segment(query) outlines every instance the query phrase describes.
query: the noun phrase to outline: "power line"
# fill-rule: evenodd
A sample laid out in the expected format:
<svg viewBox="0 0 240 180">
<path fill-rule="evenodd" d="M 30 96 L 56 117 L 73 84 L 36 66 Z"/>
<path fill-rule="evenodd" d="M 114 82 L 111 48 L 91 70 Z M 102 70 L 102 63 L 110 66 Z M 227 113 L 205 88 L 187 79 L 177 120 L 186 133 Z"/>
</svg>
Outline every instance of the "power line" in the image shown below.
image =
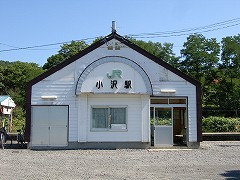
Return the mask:
<svg viewBox="0 0 240 180">
<path fill-rule="evenodd" d="M 39 45 L 24 47 L 17 47 L 10 49 L 0 50 L 0 52 L 12 51 L 19 50 L 23 50 L 37 48 L 44 47 L 52 46 L 56 45 L 65 44 L 72 42 L 73 41 L 64 41 L 66 42 L 52 43 L 43 45 Z M 99 37 L 96 37 L 92 38 L 87 38 L 79 40 L 74 40 L 77 41 L 84 41 L 98 38 Z M 0 44 L 7 45 L 3 43 L 2 43 Z M 9 44 L 8 46 L 10 46 Z M 13 45 L 12 47 L 14 47 Z M 38 49 L 34 49 L 36 50 Z"/>
<path fill-rule="evenodd" d="M 240 18 L 236 18 L 234 19 L 233 19 L 221 22 L 208 25 L 199 27 L 192 28 L 179 30 L 171 31 L 160 32 L 148 33 L 132 34 L 128 35 L 131 36 L 136 36 L 151 35 L 159 35 L 170 34 L 181 33 L 186 32 L 199 30 L 203 29 L 212 28 L 217 26 L 221 26 L 226 25 L 232 23 L 236 23 L 240 21 Z"/>
<path fill-rule="evenodd" d="M 171 37 L 180 36 L 184 36 L 194 34 L 196 34 L 210 32 L 222 29 L 230 28 L 231 27 L 240 25 L 240 21 L 239 23 L 223 27 L 216 28 L 205 30 L 192 32 L 190 33 L 185 33 L 173 34 L 175 33 L 168 35 L 156 35 L 158 34 L 154 35 L 138 36 L 135 37 L 134 35 L 130 37 L 137 38 L 156 38 L 163 37 L 161 38 Z"/>
<path fill-rule="evenodd" d="M 64 42 L 54 43 L 43 45 L 39 45 L 24 47 L 17 47 L 12 46 L 10 47 L 15 47 L 11 49 L 0 50 L 0 52 L 13 51 L 18 50 L 22 50 L 35 48 L 44 47 L 56 45 L 67 43 L 71 42 L 72 41 L 68 41 Z M 1 44 L 3 44 L 2 42 Z M 7 45 L 9 46 L 11 45 Z"/>
<path fill-rule="evenodd" d="M 0 45 L 2 45 L 14 48 L 19 49 L 20 49 L 20 47 L 14 46 L 8 44 L 2 43 L 0 43 Z M 52 48 L 48 49 L 50 48 L 46 49 L 47 48 L 43 49 L 27 49 L 30 50 L 47 50 L 60 49 L 58 48 Z"/>
<path fill-rule="evenodd" d="M 214 31 L 231 27 L 240 25 L 240 18 L 236 18 L 231 20 L 221 22 L 199 27 L 194 28 L 186 29 L 171 31 L 160 32 L 150 33 L 131 34 L 127 35 L 134 38 L 149 38 L 164 37 L 181 36 L 189 35 L 195 33 L 201 33 Z"/>
<path fill-rule="evenodd" d="M 237 18 L 233 19 L 208 25 L 204 26 L 186 29 L 171 31 L 160 32 L 148 33 L 130 34 L 125 36 L 136 38 L 154 38 L 165 37 L 163 38 L 169 37 L 184 36 L 196 33 L 204 33 L 219 30 L 228 28 L 240 25 L 240 18 Z M 52 43 L 43 45 L 39 45 L 24 47 L 18 47 L 10 45 L 4 43 L 0 43 L 0 44 L 11 47 L 13 48 L 9 49 L 0 50 L 0 52 L 14 51 L 19 50 L 52 50 L 50 49 L 37 49 L 35 48 L 47 47 L 57 45 L 64 44 L 72 42 L 73 41 L 66 41 L 64 42 Z M 74 40 L 77 41 L 83 41 L 92 40 L 103 36 L 98 36 L 100 37 L 87 38 L 79 40 Z"/>
<path fill-rule="evenodd" d="M 3 43 L 0 43 L 2 45 L 14 48 L 20 48 L 15 46 L 14 46 Z"/>
</svg>

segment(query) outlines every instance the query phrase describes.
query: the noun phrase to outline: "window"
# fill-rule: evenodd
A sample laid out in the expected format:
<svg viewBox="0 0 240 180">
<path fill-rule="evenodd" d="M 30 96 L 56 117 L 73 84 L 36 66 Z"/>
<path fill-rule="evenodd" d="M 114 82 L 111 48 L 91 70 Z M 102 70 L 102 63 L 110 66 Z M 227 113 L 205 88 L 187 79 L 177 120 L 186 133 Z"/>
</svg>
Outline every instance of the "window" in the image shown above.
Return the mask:
<svg viewBox="0 0 240 180">
<path fill-rule="evenodd" d="M 107 128 L 108 125 L 107 120 L 108 122 L 108 109 L 106 108 L 93 108 L 92 111 L 92 115 L 93 119 L 92 126 L 94 128 Z"/>
<path fill-rule="evenodd" d="M 169 99 L 169 104 L 186 104 L 186 99 Z"/>
<path fill-rule="evenodd" d="M 151 99 L 151 104 L 168 104 L 168 99 Z"/>
<path fill-rule="evenodd" d="M 126 124 L 126 107 L 92 107 L 92 126 L 91 124 L 92 130 L 125 130 L 127 129 Z"/>
<path fill-rule="evenodd" d="M 185 98 L 152 98 L 151 100 L 151 104 L 187 104 L 187 99 Z"/>
</svg>

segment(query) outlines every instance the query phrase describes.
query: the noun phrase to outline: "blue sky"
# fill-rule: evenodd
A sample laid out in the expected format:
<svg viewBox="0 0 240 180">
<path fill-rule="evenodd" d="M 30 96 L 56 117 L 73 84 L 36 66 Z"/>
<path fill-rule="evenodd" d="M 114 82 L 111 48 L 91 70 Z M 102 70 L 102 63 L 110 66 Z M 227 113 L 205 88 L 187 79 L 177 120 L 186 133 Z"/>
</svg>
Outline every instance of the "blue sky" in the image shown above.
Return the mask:
<svg viewBox="0 0 240 180">
<path fill-rule="evenodd" d="M 14 47 L 25 47 L 77 40 L 105 36 L 111 33 L 111 22 L 114 20 L 117 24 L 117 32 L 121 35 L 162 32 L 172 31 L 200 27 L 225 21 L 233 19 L 240 18 L 240 0 L 176 0 L 121 0 L 117 1 L 111 0 L 38 0 L 8 0 L 0 2 L 0 60 L 13 61 L 35 62 L 41 66 L 47 61 L 47 58 L 56 53 L 60 49 L 59 45 L 23 50 L 1 51 L 3 50 L 14 49 Z M 201 33 L 208 38 L 217 38 L 220 42 L 223 37 L 236 35 L 240 33 L 240 25 L 228 24 L 233 27 L 225 28 L 220 28 L 217 30 Z M 166 42 L 174 43 L 174 51 L 177 55 L 188 35 L 183 35 L 179 36 L 157 37 L 148 39 L 146 38 L 141 40 L 150 40 L 163 43 Z M 240 22 L 238 19 L 235 24 Z"/>
</svg>

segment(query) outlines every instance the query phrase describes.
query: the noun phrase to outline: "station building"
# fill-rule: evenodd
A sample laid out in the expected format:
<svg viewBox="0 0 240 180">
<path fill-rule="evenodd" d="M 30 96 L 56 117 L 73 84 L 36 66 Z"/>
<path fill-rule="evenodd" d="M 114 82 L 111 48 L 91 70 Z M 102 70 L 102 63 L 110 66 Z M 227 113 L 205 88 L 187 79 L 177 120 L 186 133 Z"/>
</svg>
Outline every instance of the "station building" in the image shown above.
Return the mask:
<svg viewBox="0 0 240 180">
<path fill-rule="evenodd" d="M 59 148 L 65 149 L 84 148 L 142 148 L 181 145 L 185 145 L 189 147 L 199 147 L 202 138 L 201 123 L 201 88 L 200 83 L 158 58 L 149 53 L 113 31 L 111 34 L 98 41 L 79 53 L 32 80 L 28 85 L 27 96 L 27 106 L 26 139 L 29 143 L 29 148 L 46 148 L 50 149 Z"/>
</svg>

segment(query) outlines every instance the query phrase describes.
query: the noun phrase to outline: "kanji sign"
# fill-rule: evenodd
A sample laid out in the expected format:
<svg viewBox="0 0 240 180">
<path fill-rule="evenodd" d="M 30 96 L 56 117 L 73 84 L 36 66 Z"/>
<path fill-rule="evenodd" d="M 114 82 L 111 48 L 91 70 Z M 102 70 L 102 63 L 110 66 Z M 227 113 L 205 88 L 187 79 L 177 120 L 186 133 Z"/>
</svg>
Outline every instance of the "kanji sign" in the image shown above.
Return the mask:
<svg viewBox="0 0 240 180">
<path fill-rule="evenodd" d="M 98 82 L 97 80 L 96 86 L 99 90 L 102 86 L 103 88 L 103 82 L 99 80 Z"/>
<path fill-rule="evenodd" d="M 122 80 L 122 70 L 116 69 L 112 69 L 112 72 L 111 73 L 107 73 L 107 76 L 110 80 L 111 78 L 110 84 L 110 88 L 113 89 L 118 89 L 118 85 L 119 86 L 121 90 L 121 87 L 124 87 L 126 89 L 132 89 L 132 80 Z M 103 88 L 105 86 L 102 84 L 108 84 L 108 82 L 99 80 L 99 81 L 96 82 L 96 88 L 99 89 Z"/>
<path fill-rule="evenodd" d="M 133 87 L 130 85 L 132 84 L 131 80 L 127 80 L 126 79 L 124 88 L 128 89 Z"/>
<path fill-rule="evenodd" d="M 117 88 L 117 80 L 111 80 L 111 86 L 112 90 L 113 88 Z"/>
</svg>

